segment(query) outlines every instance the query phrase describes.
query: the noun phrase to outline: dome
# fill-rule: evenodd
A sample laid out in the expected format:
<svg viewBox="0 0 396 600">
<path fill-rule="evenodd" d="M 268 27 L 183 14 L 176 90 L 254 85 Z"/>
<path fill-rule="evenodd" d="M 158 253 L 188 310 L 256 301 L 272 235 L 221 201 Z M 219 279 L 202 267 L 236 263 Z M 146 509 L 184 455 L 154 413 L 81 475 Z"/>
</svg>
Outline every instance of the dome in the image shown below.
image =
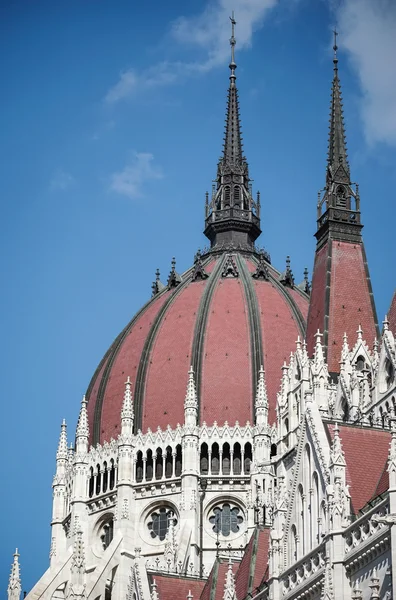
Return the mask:
<svg viewBox="0 0 396 600">
<path fill-rule="evenodd" d="M 180 277 L 173 268 L 166 288 L 157 282 L 153 297 L 133 318 L 112 344 L 95 372 L 87 392 L 89 422 L 91 427 L 91 443 L 96 444 L 116 438 L 120 430 L 120 418 L 126 377 L 130 377 L 134 387 L 135 429 L 145 431 L 174 427 L 184 421 L 184 402 L 189 369 L 192 364 L 195 374 L 199 403 L 199 421 L 211 424 L 254 422 L 254 402 L 259 366 L 264 365 L 269 404 L 269 422 L 274 423 L 276 416 L 276 395 L 279 390 L 281 366 L 295 348 L 296 338 L 304 337 L 308 305 L 308 295 L 293 283 L 290 268 L 283 277 L 259 252 L 227 251 L 211 251 L 196 260 L 195 265 Z"/>
</svg>

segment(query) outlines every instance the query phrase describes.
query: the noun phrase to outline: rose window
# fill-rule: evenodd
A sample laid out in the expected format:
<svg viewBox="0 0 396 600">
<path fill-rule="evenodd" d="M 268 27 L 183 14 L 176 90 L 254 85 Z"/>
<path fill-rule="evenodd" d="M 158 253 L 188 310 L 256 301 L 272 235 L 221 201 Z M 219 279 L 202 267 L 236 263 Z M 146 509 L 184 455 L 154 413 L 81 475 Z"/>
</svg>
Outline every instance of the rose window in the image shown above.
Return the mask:
<svg viewBox="0 0 396 600">
<path fill-rule="evenodd" d="M 212 514 L 209 519 L 210 524 L 211 522 L 213 533 L 220 534 L 226 537 L 233 533 L 237 533 L 240 531 L 240 527 L 244 520 L 242 510 L 237 506 L 233 506 L 228 503 L 224 503 L 223 505 L 217 506 L 213 509 Z"/>
<path fill-rule="evenodd" d="M 174 526 L 177 524 L 177 520 L 172 509 L 168 507 L 162 507 L 151 513 L 148 521 L 147 526 L 150 532 L 151 538 L 159 538 L 162 542 L 165 538 L 169 528 L 170 521 L 172 518 Z"/>
</svg>

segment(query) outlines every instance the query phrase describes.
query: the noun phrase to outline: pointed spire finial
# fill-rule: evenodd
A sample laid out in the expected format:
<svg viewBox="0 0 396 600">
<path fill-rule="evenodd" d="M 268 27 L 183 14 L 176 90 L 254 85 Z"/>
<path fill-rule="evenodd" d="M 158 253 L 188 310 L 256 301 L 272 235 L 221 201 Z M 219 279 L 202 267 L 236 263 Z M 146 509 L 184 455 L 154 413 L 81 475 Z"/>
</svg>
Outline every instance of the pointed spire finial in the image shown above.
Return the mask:
<svg viewBox="0 0 396 600">
<path fill-rule="evenodd" d="M 198 409 L 198 402 L 195 382 L 194 371 L 191 365 L 188 374 L 188 380 L 185 400 L 184 404 L 185 416 L 185 420 L 186 424 L 192 425 L 196 425 L 197 421 Z"/>
<path fill-rule="evenodd" d="M 266 424 L 268 419 L 268 397 L 266 387 L 265 378 L 265 374 L 263 366 L 260 367 L 257 387 L 255 407 L 256 415 L 256 424 L 261 425 Z"/>
<path fill-rule="evenodd" d="M 68 455 L 67 432 L 67 427 L 65 419 L 63 419 L 61 427 L 61 431 L 59 441 L 58 447 L 57 454 L 56 456 L 57 460 L 67 460 Z"/>
<path fill-rule="evenodd" d="M 7 590 L 8 594 L 8 600 L 20 600 L 21 590 L 20 568 L 19 563 L 19 555 L 17 547 L 13 556 L 13 561 Z"/>
<path fill-rule="evenodd" d="M 236 594 L 235 583 L 234 573 L 233 573 L 231 557 L 230 556 L 228 564 L 228 568 L 226 574 L 224 590 L 223 600 L 237 600 Z"/>
<path fill-rule="evenodd" d="M 338 35 L 339 35 L 336 28 L 333 30 L 334 40 L 333 48 L 334 52 L 334 56 L 333 61 L 335 65 L 336 66 L 338 62 L 337 51 L 338 50 L 337 39 Z"/>
<path fill-rule="evenodd" d="M 231 71 L 230 79 L 232 87 L 233 86 L 235 85 L 236 74 L 235 76 L 235 70 L 237 66 L 235 62 L 235 47 L 236 43 L 235 34 L 235 28 L 236 22 L 234 16 L 234 11 L 232 11 L 232 15 L 230 18 L 232 29 L 230 41 L 231 51 L 231 61 L 229 66 Z"/>
<path fill-rule="evenodd" d="M 151 595 L 151 600 L 159 600 L 159 598 L 157 590 L 157 585 L 155 579 L 154 579 L 152 584 L 151 587 L 152 588 Z"/>
<path fill-rule="evenodd" d="M 324 361 L 324 357 L 323 348 L 321 340 L 323 336 L 319 329 L 318 329 L 315 335 L 315 343 L 314 356 L 314 360 L 316 367 L 319 367 Z"/>
<path fill-rule="evenodd" d="M 133 405 L 132 392 L 131 388 L 132 384 L 130 380 L 130 376 L 128 376 L 125 385 L 124 397 L 122 409 L 121 414 L 121 421 L 128 420 L 133 420 L 134 416 Z"/>
<path fill-rule="evenodd" d="M 85 394 L 82 399 L 80 412 L 77 426 L 76 437 L 84 437 L 88 438 L 89 434 L 88 419 L 87 406 L 87 402 Z"/>
</svg>

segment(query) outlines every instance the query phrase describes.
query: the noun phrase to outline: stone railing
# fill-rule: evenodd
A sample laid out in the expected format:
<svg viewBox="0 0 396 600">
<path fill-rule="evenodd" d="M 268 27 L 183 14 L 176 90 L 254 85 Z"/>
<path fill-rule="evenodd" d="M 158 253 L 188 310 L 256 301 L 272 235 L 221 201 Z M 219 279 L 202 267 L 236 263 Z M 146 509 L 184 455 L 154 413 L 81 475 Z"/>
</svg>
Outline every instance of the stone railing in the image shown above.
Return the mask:
<svg viewBox="0 0 396 600">
<path fill-rule="evenodd" d="M 347 558 L 355 552 L 355 550 L 360 551 L 361 547 L 367 544 L 372 544 L 375 538 L 376 537 L 383 533 L 383 529 L 386 525 L 382 522 L 380 522 L 382 517 L 385 517 L 388 513 L 388 501 L 387 499 L 382 502 L 373 508 L 348 527 L 344 534 L 345 546 L 345 554 Z"/>
<path fill-rule="evenodd" d="M 297 563 L 285 571 L 281 576 L 282 590 L 282 594 L 283 598 L 293 595 L 296 589 L 306 585 L 312 585 L 316 578 L 322 577 L 325 567 L 325 548 L 323 544 L 305 556 Z"/>
</svg>

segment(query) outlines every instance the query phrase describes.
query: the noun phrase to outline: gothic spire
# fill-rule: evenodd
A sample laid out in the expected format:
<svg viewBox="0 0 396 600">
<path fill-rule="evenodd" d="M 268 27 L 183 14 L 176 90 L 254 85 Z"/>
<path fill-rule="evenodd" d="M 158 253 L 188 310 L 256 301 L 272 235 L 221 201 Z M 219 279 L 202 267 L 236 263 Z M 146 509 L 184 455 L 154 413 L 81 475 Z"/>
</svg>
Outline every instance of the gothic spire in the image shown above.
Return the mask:
<svg viewBox="0 0 396 600">
<path fill-rule="evenodd" d="M 335 239 L 356 242 L 361 242 L 360 203 L 358 185 L 351 182 L 350 169 L 347 155 L 346 142 L 341 86 L 338 69 L 337 39 L 338 33 L 334 30 L 333 59 L 333 76 L 331 94 L 329 137 L 325 188 L 318 195 L 317 215 L 318 221 L 318 230 L 316 234 L 319 245 L 330 236 Z"/>
<path fill-rule="evenodd" d="M 240 122 L 238 93 L 236 83 L 235 44 L 236 46 L 235 29 L 236 22 L 233 13 L 231 18 L 231 36 L 230 40 L 231 52 L 229 84 L 226 114 L 223 152 L 218 164 L 216 182 L 213 188 L 211 202 L 206 194 L 205 213 L 205 234 L 211 242 L 211 246 L 220 248 L 232 245 L 241 247 L 245 249 L 253 249 L 254 242 L 261 232 L 258 203 L 252 199 L 248 164 L 243 153 L 242 135 Z"/>
<path fill-rule="evenodd" d="M 228 92 L 228 96 L 223 156 L 222 162 L 226 165 L 227 163 L 229 167 L 234 166 L 242 168 L 244 160 L 242 149 L 242 139 L 239 112 L 239 105 L 235 71 L 237 67 L 235 60 L 235 47 L 236 43 L 235 34 L 235 28 L 236 22 L 234 18 L 234 13 L 232 13 L 231 21 L 232 27 L 232 32 L 230 40 L 231 50 L 231 60 L 229 65 L 230 71 L 230 83 Z M 245 160 L 245 165 L 247 170 L 247 165 Z"/>
<path fill-rule="evenodd" d="M 9 583 L 7 591 L 8 593 L 8 600 L 20 600 L 21 590 L 20 568 L 19 565 L 19 555 L 17 548 L 14 554 L 13 562 L 9 579 Z"/>
<path fill-rule="evenodd" d="M 349 177 L 350 171 L 347 156 L 345 131 L 342 99 L 341 86 L 338 72 L 337 39 L 338 33 L 334 29 L 334 43 L 333 47 L 334 53 L 333 62 L 334 66 L 331 99 L 330 126 L 328 153 L 328 176 L 335 176 L 341 165 L 345 175 Z"/>
</svg>

